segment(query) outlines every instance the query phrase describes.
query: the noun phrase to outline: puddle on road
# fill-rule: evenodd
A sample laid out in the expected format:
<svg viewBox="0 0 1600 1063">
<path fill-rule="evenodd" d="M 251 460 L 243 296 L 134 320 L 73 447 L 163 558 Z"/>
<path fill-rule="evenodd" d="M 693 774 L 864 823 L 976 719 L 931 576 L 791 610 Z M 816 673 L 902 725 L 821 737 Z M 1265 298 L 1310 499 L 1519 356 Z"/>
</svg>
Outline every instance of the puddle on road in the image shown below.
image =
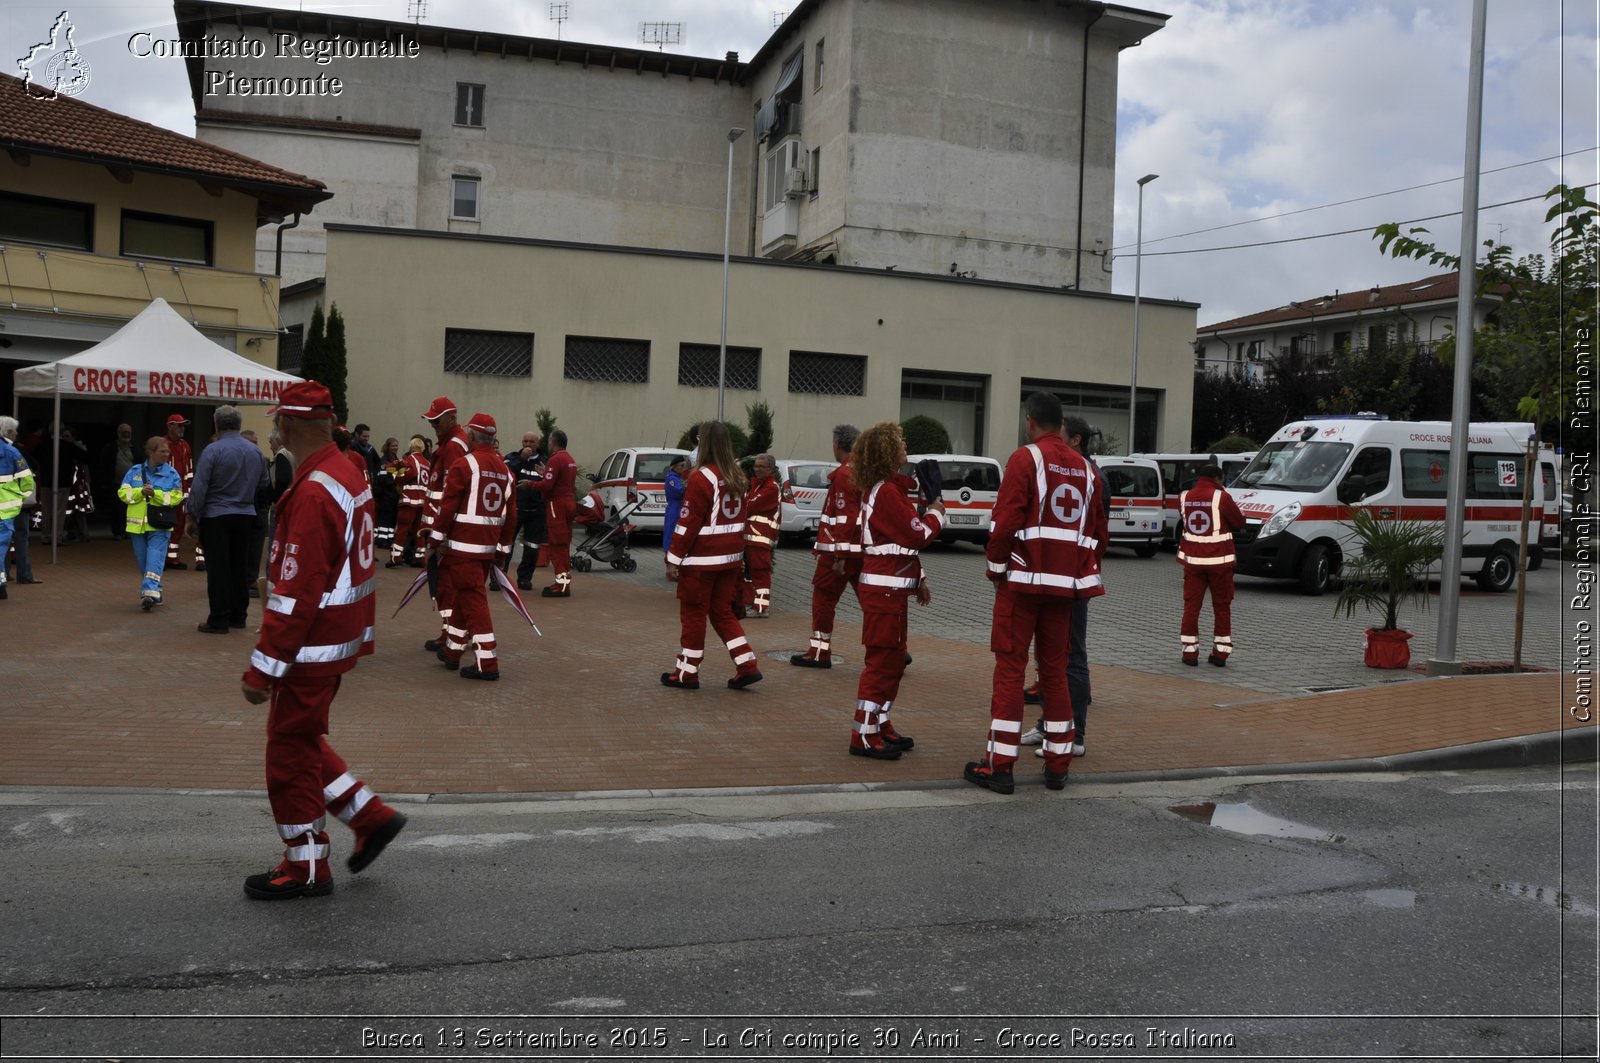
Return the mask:
<svg viewBox="0 0 1600 1063">
<path fill-rule="evenodd" d="M 1239 834 L 1297 838 L 1333 842 L 1344 842 L 1344 836 L 1263 813 L 1244 803 L 1205 803 L 1171 806 L 1170 810 L 1188 819 Z"/>
<path fill-rule="evenodd" d="M 1394 888 L 1368 890 L 1364 892 L 1363 897 L 1370 903 L 1383 908 L 1400 909 L 1410 909 L 1415 907 L 1417 902 L 1417 896 L 1415 892 L 1410 890 Z"/>
</svg>

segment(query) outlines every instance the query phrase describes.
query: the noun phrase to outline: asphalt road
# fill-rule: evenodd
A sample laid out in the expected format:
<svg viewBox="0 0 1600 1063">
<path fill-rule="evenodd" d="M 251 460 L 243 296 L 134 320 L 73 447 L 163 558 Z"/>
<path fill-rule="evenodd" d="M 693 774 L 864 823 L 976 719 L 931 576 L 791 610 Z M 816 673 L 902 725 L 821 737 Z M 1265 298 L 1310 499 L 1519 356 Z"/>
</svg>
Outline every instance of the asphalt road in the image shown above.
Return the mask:
<svg viewBox="0 0 1600 1063">
<path fill-rule="evenodd" d="M 484 1058 L 847 1057 L 1000 1058 L 1080 1056 L 1262 1058 L 1594 1055 L 1596 984 L 1596 766 L 1492 771 L 1073 786 L 1001 798 L 967 786 L 882 793 L 789 792 L 664 799 L 408 803 L 411 826 L 375 866 L 357 878 L 340 872 L 332 897 L 276 903 L 247 901 L 239 883 L 274 860 L 274 834 L 264 799 L 254 795 L 0 791 L 9 885 L 0 908 L 0 1053 L 6 1058 Z"/>
</svg>

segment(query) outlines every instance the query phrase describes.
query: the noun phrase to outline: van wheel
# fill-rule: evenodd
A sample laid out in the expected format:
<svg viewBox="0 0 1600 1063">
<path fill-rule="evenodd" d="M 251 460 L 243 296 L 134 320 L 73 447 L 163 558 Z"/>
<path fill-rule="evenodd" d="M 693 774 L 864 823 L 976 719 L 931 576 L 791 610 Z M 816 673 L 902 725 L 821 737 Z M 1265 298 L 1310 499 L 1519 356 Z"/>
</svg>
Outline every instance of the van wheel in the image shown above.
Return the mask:
<svg viewBox="0 0 1600 1063">
<path fill-rule="evenodd" d="M 1309 596 L 1319 596 L 1326 592 L 1331 581 L 1332 564 L 1327 546 L 1322 543 L 1316 543 L 1308 547 L 1303 556 L 1300 568 L 1299 582 L 1302 593 Z"/>
<path fill-rule="evenodd" d="M 1157 552 L 1157 547 L 1153 544 L 1142 544 L 1134 547 L 1134 551 L 1137 557 L 1144 559 L 1154 557 Z"/>
<path fill-rule="evenodd" d="M 1537 571 L 1542 567 L 1544 556 L 1542 547 L 1535 547 L 1530 549 L 1526 567 L 1528 572 Z"/>
<path fill-rule="evenodd" d="M 1476 579 L 1480 589 L 1489 592 L 1502 593 L 1514 586 L 1517 566 L 1515 557 L 1501 545 L 1492 549 Z"/>
</svg>

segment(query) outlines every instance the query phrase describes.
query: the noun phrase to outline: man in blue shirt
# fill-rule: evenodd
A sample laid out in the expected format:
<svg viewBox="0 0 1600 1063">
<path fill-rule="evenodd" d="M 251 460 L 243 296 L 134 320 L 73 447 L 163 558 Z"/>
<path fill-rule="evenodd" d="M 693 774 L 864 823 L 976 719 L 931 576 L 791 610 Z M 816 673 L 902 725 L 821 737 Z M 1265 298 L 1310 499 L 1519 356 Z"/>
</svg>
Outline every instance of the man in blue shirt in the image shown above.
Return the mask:
<svg viewBox="0 0 1600 1063">
<path fill-rule="evenodd" d="M 217 438 L 200 453 L 186 507 L 197 528 L 206 559 L 209 615 L 197 628 L 202 633 L 226 635 L 231 628 L 245 628 L 248 606 L 250 532 L 256 517 L 255 494 L 261 477 L 262 459 L 259 449 L 240 435 L 241 417 L 235 406 L 221 405 L 214 413 Z"/>
</svg>

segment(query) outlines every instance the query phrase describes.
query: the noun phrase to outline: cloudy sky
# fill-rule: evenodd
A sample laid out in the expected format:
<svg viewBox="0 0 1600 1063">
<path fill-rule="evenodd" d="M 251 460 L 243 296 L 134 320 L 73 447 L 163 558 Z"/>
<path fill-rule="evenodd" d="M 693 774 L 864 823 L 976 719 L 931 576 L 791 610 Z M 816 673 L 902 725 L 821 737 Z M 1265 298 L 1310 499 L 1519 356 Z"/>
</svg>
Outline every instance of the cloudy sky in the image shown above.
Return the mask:
<svg viewBox="0 0 1600 1063">
<path fill-rule="evenodd" d="M 1381 257 L 1369 231 L 1378 223 L 1450 215 L 1422 223 L 1453 251 L 1459 239 L 1471 4 L 1464 0 L 1179 0 L 1142 6 L 1171 16 L 1166 28 L 1123 54 L 1121 65 L 1115 288 L 1132 293 L 1137 177 L 1157 173 L 1145 192 L 1142 294 L 1201 302 L 1200 325 L 1329 293 L 1405 281 L 1428 270 Z M 1540 197 L 1559 181 L 1593 184 L 1597 177 L 1597 0 L 1489 0 L 1479 232 L 1523 251 L 1539 250 L 1547 237 Z M 136 0 L 7 0 L 0 10 L 1 56 L 8 68 L 47 32 L 66 2 L 92 76 L 84 100 L 186 133 L 194 130 L 182 60 L 134 59 L 126 40 L 140 30 L 175 37 L 171 4 Z M 753 55 L 791 0 L 569 0 L 563 38 L 613 45 L 636 45 L 642 20 L 684 23 L 681 53 Z M 429 0 L 428 23 L 555 37 L 547 0 Z M 408 0 L 338 5 L 310 0 L 303 7 L 405 20 Z"/>
</svg>

